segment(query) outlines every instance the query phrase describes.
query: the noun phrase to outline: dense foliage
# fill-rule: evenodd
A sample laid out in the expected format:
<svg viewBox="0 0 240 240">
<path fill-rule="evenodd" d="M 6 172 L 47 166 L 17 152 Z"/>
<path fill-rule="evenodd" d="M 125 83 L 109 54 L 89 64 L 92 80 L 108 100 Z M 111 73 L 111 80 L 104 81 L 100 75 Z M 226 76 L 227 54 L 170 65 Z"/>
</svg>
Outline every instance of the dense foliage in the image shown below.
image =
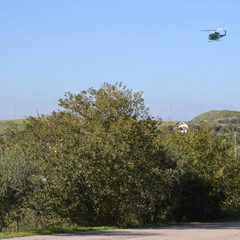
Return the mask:
<svg viewBox="0 0 240 240">
<path fill-rule="evenodd" d="M 1 228 L 9 226 L 18 219 L 22 228 L 44 227 L 62 224 L 93 225 L 142 225 L 169 221 L 202 220 L 218 218 L 227 213 L 237 212 L 240 202 L 239 181 L 239 159 L 234 149 L 234 145 L 230 140 L 217 137 L 215 133 L 207 127 L 203 127 L 198 130 L 191 129 L 187 134 L 171 131 L 161 128 L 161 121 L 154 120 L 149 114 L 142 97 L 142 93 L 134 93 L 121 83 L 112 85 L 106 83 L 98 90 L 91 88 L 78 94 L 66 93 L 65 97 L 59 100 L 59 105 L 62 110 L 47 116 L 44 115 L 26 119 L 24 130 L 19 131 L 13 127 L 6 131 L 1 143 L 0 168 L 0 218 Z"/>
</svg>

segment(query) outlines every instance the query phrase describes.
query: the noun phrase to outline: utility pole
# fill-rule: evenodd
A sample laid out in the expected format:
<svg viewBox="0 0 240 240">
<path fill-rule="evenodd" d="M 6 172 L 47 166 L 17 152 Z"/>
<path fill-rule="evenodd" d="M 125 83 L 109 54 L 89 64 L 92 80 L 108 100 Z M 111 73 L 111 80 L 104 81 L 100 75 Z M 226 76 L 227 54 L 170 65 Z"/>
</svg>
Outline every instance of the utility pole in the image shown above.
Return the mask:
<svg viewBox="0 0 240 240">
<path fill-rule="evenodd" d="M 170 106 L 169 109 L 169 113 L 167 117 L 168 122 L 169 121 L 172 121 L 173 120 L 172 117 L 172 106 Z"/>
<path fill-rule="evenodd" d="M 14 118 L 16 121 L 16 105 L 14 105 Z"/>
</svg>

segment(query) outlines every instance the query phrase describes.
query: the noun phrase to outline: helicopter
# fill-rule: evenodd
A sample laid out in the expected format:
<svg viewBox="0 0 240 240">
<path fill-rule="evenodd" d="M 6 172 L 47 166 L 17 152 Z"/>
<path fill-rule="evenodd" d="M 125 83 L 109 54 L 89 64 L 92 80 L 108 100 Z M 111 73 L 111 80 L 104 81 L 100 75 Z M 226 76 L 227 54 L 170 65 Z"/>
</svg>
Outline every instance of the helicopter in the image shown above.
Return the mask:
<svg viewBox="0 0 240 240">
<path fill-rule="evenodd" d="M 227 32 L 226 29 L 228 28 L 217 28 L 219 29 L 209 30 L 201 30 L 204 31 L 211 31 L 213 32 L 208 35 L 209 42 L 218 41 L 220 41 L 220 38 L 225 37 Z M 222 34 L 218 31 L 224 31 L 224 34 Z"/>
</svg>

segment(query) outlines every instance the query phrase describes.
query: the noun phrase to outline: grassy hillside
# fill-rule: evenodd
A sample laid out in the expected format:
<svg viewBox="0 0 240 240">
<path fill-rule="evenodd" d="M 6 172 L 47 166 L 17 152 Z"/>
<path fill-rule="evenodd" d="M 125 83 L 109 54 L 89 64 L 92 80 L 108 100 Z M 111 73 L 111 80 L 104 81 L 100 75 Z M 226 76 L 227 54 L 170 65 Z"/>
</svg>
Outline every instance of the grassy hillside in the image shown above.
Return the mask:
<svg viewBox="0 0 240 240">
<path fill-rule="evenodd" d="M 234 133 L 240 133 L 240 113 L 239 111 L 221 110 L 214 110 L 199 115 L 194 118 L 191 122 L 193 124 L 200 125 L 205 123 L 209 125 L 211 127 L 219 134 L 226 136 L 226 135 L 230 135 L 230 136 Z M 239 144 L 240 142 L 240 138 L 238 138 Z"/>
<path fill-rule="evenodd" d="M 192 119 L 192 122 L 195 123 L 211 122 L 216 122 L 220 120 L 226 120 L 226 122 L 230 121 L 233 119 L 240 119 L 240 113 L 239 111 L 221 110 L 211 110 L 213 111 L 206 112 L 199 115 Z"/>
<path fill-rule="evenodd" d="M 17 124 L 17 125 L 19 129 L 20 130 L 24 129 L 24 119 L 19 119 L 15 120 L 0 120 L 0 134 L 12 124 Z"/>
</svg>

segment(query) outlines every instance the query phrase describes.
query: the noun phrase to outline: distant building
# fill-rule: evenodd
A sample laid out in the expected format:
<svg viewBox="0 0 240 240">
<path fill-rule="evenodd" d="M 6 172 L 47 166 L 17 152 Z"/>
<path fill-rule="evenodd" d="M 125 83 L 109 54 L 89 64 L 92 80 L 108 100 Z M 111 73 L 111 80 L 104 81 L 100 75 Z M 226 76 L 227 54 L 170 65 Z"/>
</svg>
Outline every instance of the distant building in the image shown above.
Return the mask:
<svg viewBox="0 0 240 240">
<path fill-rule="evenodd" d="M 187 133 L 188 129 L 188 125 L 186 123 L 182 122 L 181 121 L 178 125 L 177 123 L 176 129 L 182 133 Z"/>
</svg>

